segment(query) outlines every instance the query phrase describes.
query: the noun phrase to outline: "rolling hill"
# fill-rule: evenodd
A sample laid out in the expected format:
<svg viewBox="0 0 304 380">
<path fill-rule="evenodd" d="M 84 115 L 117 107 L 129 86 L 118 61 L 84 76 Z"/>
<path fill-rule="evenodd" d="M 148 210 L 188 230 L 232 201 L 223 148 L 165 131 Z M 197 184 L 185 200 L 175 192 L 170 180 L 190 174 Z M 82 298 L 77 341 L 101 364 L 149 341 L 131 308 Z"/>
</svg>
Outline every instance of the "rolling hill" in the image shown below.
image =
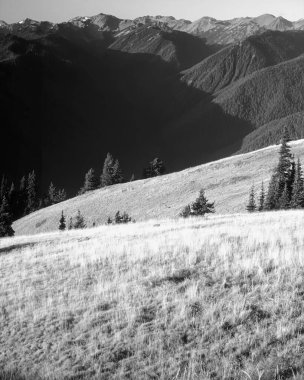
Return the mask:
<svg viewBox="0 0 304 380">
<path fill-rule="evenodd" d="M 117 211 L 126 212 L 137 221 L 153 219 L 176 218 L 184 206 L 195 200 L 200 190 L 204 188 L 207 196 L 211 201 L 215 201 L 216 212 L 220 214 L 243 212 L 246 207 L 251 186 L 255 184 L 258 191 L 262 181 L 267 185 L 278 159 L 278 146 L 268 147 L 268 148 L 195 167 L 179 172 L 150 179 L 126 183 L 94 191 L 39 211 L 29 215 L 15 222 L 13 226 L 17 235 L 32 234 L 53 231 L 57 230 L 60 216 L 63 210 L 68 219 L 75 216 L 79 209 L 84 216 L 88 226 L 104 224 L 109 216 L 113 217 Z M 304 161 L 304 139 L 291 143 L 293 155 Z"/>
<path fill-rule="evenodd" d="M 104 226 L 88 230 L 1 239 L 0 244 L 0 325 L 0 379 L 9 380 L 114 379 L 165 379 L 244 380 L 248 378 L 298 380 L 303 379 L 303 293 L 304 289 L 303 276 L 304 215 L 303 210 L 281 212 L 214 216 L 189 220 L 160 220 L 121 226 Z"/>
</svg>

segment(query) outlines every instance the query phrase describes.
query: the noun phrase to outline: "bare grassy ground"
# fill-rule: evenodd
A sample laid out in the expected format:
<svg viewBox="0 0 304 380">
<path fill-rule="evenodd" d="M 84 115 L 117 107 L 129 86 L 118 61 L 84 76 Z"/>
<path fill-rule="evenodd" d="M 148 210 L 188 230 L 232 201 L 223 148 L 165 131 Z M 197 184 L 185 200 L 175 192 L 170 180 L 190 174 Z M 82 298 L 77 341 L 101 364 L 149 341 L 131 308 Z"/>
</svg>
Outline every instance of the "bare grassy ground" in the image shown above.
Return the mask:
<svg viewBox="0 0 304 380">
<path fill-rule="evenodd" d="M 123 226 L 104 226 L 89 230 L 31 236 L 0 240 L 0 369 L 7 380 L 10 373 L 20 374 L 13 379 L 79 379 L 191 379 L 216 380 L 249 379 L 260 380 L 304 378 L 304 319 L 303 309 L 304 287 L 304 211 L 290 211 L 273 213 L 214 216 L 203 219 L 153 221 Z"/>
<path fill-rule="evenodd" d="M 209 199 L 215 201 L 216 209 L 218 214 L 244 212 L 250 189 L 254 182 L 259 191 L 262 180 L 267 185 L 272 173 L 273 167 L 277 163 L 279 146 L 273 146 L 261 150 L 224 159 L 165 176 L 118 185 L 88 193 L 82 196 L 74 198 L 60 204 L 41 210 L 15 222 L 13 226 L 17 235 L 30 234 L 53 231 L 57 230 L 62 210 L 68 217 L 75 216 L 78 210 L 85 216 L 88 226 L 92 226 L 93 222 L 99 225 L 105 223 L 108 216 L 113 217 L 117 211 L 126 212 L 138 221 L 153 219 L 173 218 L 177 216 L 184 207 L 195 200 L 200 190 L 204 188 Z M 304 140 L 300 140 L 290 143 L 295 157 L 304 161 Z"/>
</svg>

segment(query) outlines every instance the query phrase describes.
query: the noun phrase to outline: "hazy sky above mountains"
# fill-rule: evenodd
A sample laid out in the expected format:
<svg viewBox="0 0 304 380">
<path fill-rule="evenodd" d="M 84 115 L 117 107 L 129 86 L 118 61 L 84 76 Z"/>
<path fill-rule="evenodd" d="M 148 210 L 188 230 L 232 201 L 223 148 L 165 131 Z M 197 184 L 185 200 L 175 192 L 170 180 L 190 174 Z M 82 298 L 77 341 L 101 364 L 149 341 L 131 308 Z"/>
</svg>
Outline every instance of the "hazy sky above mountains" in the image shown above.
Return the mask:
<svg viewBox="0 0 304 380">
<path fill-rule="evenodd" d="M 304 18 L 304 0 L 191 0 L 0 0 L 0 19 L 9 22 L 15 22 L 28 17 L 37 20 L 47 20 L 55 22 L 65 21 L 76 16 L 89 16 L 101 13 L 112 14 L 121 18 L 133 18 L 145 15 L 171 15 L 177 18 L 183 18 L 195 20 L 203 16 L 210 16 L 219 19 L 227 19 L 244 16 L 257 16 L 266 13 L 270 13 L 276 16 L 282 16 L 292 21 Z"/>
</svg>

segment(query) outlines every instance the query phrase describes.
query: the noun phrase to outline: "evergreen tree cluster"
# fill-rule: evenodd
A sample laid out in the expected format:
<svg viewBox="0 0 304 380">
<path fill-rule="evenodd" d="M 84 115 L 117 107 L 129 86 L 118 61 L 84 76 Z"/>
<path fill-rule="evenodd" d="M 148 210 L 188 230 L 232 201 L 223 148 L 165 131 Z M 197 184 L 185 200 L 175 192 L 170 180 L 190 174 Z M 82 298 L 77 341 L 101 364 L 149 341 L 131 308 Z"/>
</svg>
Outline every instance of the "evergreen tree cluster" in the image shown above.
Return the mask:
<svg viewBox="0 0 304 380">
<path fill-rule="evenodd" d="M 180 216 L 185 218 L 193 216 L 203 216 L 208 213 L 213 213 L 215 212 L 214 203 L 209 202 L 206 197 L 205 194 L 204 190 L 202 189 L 199 194 L 198 198 L 192 204 L 185 206 L 185 207 L 180 214 Z"/>
<path fill-rule="evenodd" d="M 99 188 L 103 188 L 124 182 L 124 178 L 120 164 L 119 160 L 114 158 L 109 152 L 105 159 L 101 175 L 98 177 L 96 174 L 94 169 L 92 168 L 85 174 L 84 183 L 80 190 L 78 194 L 83 194 L 89 191 L 95 190 Z M 148 167 L 143 170 L 143 178 L 149 178 L 159 176 L 165 174 L 165 167 L 163 162 L 160 158 L 155 158 L 149 163 Z M 130 182 L 135 180 L 134 174 L 130 177 Z"/>
<path fill-rule="evenodd" d="M 121 169 L 120 164 L 118 159 L 114 159 L 112 155 L 108 153 L 104 162 L 102 172 L 99 178 L 97 176 L 94 169 L 92 168 L 86 173 L 83 185 L 78 194 L 83 194 L 89 191 L 95 190 L 99 188 L 110 186 L 115 184 L 122 183 L 124 180 Z"/>
<path fill-rule="evenodd" d="M 251 188 L 247 208 L 247 212 L 264 211 L 287 209 L 304 208 L 304 180 L 302 166 L 299 158 L 296 163 L 292 154 L 291 153 L 291 149 L 288 143 L 289 139 L 287 129 L 285 129 L 282 137 L 280 150 L 279 153 L 279 161 L 272 174 L 267 193 L 265 193 L 264 185 L 262 182 L 261 190 L 259 195 L 258 204 L 256 204 L 256 196 L 254 187 Z"/>
<path fill-rule="evenodd" d="M 63 201 L 67 198 L 66 193 L 64 189 L 56 189 L 52 182 L 51 183 L 46 194 L 42 196 L 39 187 L 37 177 L 35 171 L 31 171 L 27 176 L 23 176 L 20 181 L 18 186 L 16 187 L 14 183 L 8 184 L 8 179 L 3 175 L 1 180 L 0 189 L 0 207 L 4 196 L 8 202 L 12 220 L 16 220 L 37 210 Z"/>
<path fill-rule="evenodd" d="M 135 223 L 135 220 L 131 220 L 133 219 L 125 212 L 121 214 L 119 210 L 115 215 L 113 220 L 111 217 L 108 217 L 107 222 L 107 224 L 124 224 L 131 223 L 131 222 Z"/>
</svg>

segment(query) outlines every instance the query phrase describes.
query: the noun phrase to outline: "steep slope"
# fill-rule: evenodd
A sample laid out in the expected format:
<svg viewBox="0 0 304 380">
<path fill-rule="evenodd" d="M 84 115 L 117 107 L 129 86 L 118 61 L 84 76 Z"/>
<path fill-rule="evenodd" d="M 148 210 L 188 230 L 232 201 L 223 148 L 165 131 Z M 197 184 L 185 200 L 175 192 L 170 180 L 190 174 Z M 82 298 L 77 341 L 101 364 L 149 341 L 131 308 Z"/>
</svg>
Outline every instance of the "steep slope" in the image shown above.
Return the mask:
<svg viewBox="0 0 304 380">
<path fill-rule="evenodd" d="M 84 215 L 88 226 L 92 226 L 94 221 L 97 225 L 106 223 L 108 215 L 112 217 L 118 210 L 127 212 L 138 221 L 152 219 L 177 217 L 185 205 L 193 201 L 197 196 L 200 189 L 205 188 L 208 199 L 215 200 L 216 213 L 227 213 L 244 212 L 248 198 L 248 193 L 253 182 L 258 186 L 263 180 L 266 186 L 270 178 L 273 167 L 277 163 L 279 146 L 275 146 L 240 156 L 236 156 L 160 177 L 118 185 L 88 193 L 65 202 L 39 211 L 15 222 L 13 226 L 18 235 L 38 233 L 57 230 L 62 209 L 68 218 L 75 216 L 78 210 Z M 304 140 L 292 143 L 292 152 L 303 161 L 304 157 Z"/>
<path fill-rule="evenodd" d="M 183 73 L 183 79 L 188 85 L 207 92 L 212 93 L 220 90 L 234 82 L 268 66 L 273 66 L 284 61 L 294 58 L 304 53 L 304 32 L 294 32 L 282 33 L 269 31 L 258 36 L 252 36 L 240 43 L 228 47 L 218 52 L 194 66 Z"/>
<path fill-rule="evenodd" d="M 268 26 L 267 24 L 267 28 L 271 30 L 284 31 L 288 30 L 293 29 L 293 23 L 287 20 L 282 17 L 278 17 L 271 23 Z"/>
<path fill-rule="evenodd" d="M 179 70 L 188 68 L 215 52 L 216 48 L 208 45 L 203 40 L 186 33 L 182 32 L 161 29 L 154 26 L 144 26 L 138 28 L 127 34 L 117 38 L 113 44 L 109 48 L 111 49 L 129 53 L 139 53 L 156 55 L 161 57 L 166 62 L 173 64 Z"/>
<path fill-rule="evenodd" d="M 261 126 L 273 120 L 283 118 L 287 116 L 304 110 L 304 55 L 297 58 L 257 72 L 237 82 L 220 92 L 214 102 L 219 105 L 227 113 L 233 116 L 236 116 L 243 120 L 246 120 L 255 127 Z"/>
</svg>

